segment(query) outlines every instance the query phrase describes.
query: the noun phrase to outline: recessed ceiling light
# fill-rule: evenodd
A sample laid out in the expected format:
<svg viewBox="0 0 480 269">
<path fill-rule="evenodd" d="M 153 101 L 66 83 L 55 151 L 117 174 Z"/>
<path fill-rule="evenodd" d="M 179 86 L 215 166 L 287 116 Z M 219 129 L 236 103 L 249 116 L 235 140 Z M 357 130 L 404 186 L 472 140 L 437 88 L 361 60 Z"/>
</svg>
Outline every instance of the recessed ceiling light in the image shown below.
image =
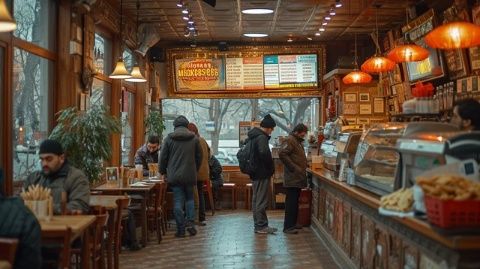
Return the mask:
<svg viewBox="0 0 480 269">
<path fill-rule="evenodd" d="M 189 14 L 190 11 L 186 8 L 185 7 L 182 11 L 183 14 Z"/>
<path fill-rule="evenodd" d="M 189 16 L 184 15 L 182 18 L 183 20 L 188 21 L 189 20 Z"/>
<path fill-rule="evenodd" d="M 331 9 L 330 9 L 329 13 L 331 16 L 335 16 L 336 14 L 335 10 L 333 8 Z"/>
<path fill-rule="evenodd" d="M 313 39 L 311 37 L 307 37 L 307 40 L 312 41 Z"/>
<path fill-rule="evenodd" d="M 316 36 L 320 36 L 322 34 L 320 32 L 316 32 L 315 35 Z"/>
<path fill-rule="evenodd" d="M 330 16 L 326 16 L 325 19 L 326 20 L 331 20 L 331 17 Z"/>
<path fill-rule="evenodd" d="M 336 0 L 335 7 L 338 8 L 342 7 L 343 6 L 340 0 Z"/>
<path fill-rule="evenodd" d="M 323 23 L 322 21 L 322 26 L 325 26 L 329 23 L 325 21 Z"/>
<path fill-rule="evenodd" d="M 248 9 L 242 10 L 242 13 L 245 14 L 261 15 L 262 14 L 272 14 L 274 11 L 271 9 L 257 8 L 253 8 L 255 9 Z"/>
<path fill-rule="evenodd" d="M 177 7 L 182 8 L 184 5 L 183 1 L 179 1 L 176 5 Z"/>
<path fill-rule="evenodd" d="M 326 29 L 322 27 L 320 28 L 319 29 L 320 32 L 324 32 L 325 30 Z"/>
<path fill-rule="evenodd" d="M 268 35 L 269 34 L 259 33 L 244 33 L 246 34 L 242 34 L 246 37 L 267 37 Z"/>
<path fill-rule="evenodd" d="M 288 42 L 293 42 L 293 39 L 292 38 L 288 38 L 287 41 Z"/>
<path fill-rule="evenodd" d="M 188 22 L 186 23 L 190 24 L 194 24 L 194 21 L 192 16 L 189 16 Z"/>
<path fill-rule="evenodd" d="M 190 31 L 194 31 L 195 30 L 195 26 L 193 25 L 189 25 L 188 28 Z"/>
</svg>

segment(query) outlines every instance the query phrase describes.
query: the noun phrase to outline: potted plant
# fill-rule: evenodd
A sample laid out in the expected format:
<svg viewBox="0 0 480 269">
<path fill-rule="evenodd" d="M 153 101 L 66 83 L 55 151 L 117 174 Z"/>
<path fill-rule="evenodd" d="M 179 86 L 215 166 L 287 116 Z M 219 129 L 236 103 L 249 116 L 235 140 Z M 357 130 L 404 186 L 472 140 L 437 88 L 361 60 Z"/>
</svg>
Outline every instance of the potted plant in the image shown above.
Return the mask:
<svg viewBox="0 0 480 269">
<path fill-rule="evenodd" d="M 160 137 L 161 139 L 162 135 L 164 129 L 165 130 L 164 120 L 163 119 L 160 111 L 155 110 L 151 110 L 147 117 L 145 118 L 144 123 L 145 123 L 146 135 L 156 135 Z"/>
<path fill-rule="evenodd" d="M 121 125 L 118 119 L 110 115 L 107 110 L 103 105 L 93 105 L 86 111 L 78 111 L 76 107 L 67 108 L 57 113 L 58 117 L 57 124 L 50 135 L 50 139 L 54 139 L 60 142 L 64 148 L 69 162 L 77 168 L 82 170 L 92 183 L 100 179 L 103 171 L 103 162 L 111 158 L 112 149 L 111 144 L 111 135 L 117 133 L 121 133 Z"/>
</svg>

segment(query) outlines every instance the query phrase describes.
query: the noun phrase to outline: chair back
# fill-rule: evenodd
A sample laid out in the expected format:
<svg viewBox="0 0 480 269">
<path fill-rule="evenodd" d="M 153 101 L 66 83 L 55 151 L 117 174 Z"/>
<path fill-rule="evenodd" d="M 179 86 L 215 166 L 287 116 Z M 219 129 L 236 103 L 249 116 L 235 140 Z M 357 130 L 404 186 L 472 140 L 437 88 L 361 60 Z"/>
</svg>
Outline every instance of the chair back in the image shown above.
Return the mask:
<svg viewBox="0 0 480 269">
<path fill-rule="evenodd" d="M 117 210 L 115 218 L 115 225 L 114 238 L 115 244 L 120 244 L 121 234 L 122 215 L 122 211 L 128 207 L 130 200 L 129 196 L 124 196 L 126 197 L 117 200 L 116 202 L 117 206 Z"/>
<path fill-rule="evenodd" d="M 15 256 L 18 243 L 18 239 L 4 238 L 0 238 L 0 260 L 6 261 L 10 263 L 11 267 L 13 268 L 15 260 Z"/>
</svg>

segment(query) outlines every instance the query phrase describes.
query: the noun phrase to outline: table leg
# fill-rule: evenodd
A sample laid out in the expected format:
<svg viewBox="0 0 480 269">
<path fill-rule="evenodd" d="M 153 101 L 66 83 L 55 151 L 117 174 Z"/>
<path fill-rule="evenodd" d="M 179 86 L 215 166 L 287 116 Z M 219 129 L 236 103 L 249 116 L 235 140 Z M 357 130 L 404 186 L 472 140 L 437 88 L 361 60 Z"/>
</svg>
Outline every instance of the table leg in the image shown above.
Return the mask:
<svg viewBox="0 0 480 269">
<path fill-rule="evenodd" d="M 144 247 L 146 246 L 147 242 L 147 203 L 148 193 L 145 193 L 144 195 L 144 199 L 142 199 L 142 210 L 141 214 L 142 230 L 142 243 Z"/>
<path fill-rule="evenodd" d="M 109 216 L 108 223 L 108 233 L 106 246 L 107 258 L 107 268 L 109 269 L 113 269 L 113 250 L 114 244 L 115 216 L 115 210 L 109 210 L 108 212 Z"/>
<path fill-rule="evenodd" d="M 90 269 L 90 259 L 91 255 L 90 240 L 90 228 L 91 230 L 90 226 L 89 228 L 85 230 L 83 237 L 82 244 L 81 257 L 82 269 Z"/>
</svg>

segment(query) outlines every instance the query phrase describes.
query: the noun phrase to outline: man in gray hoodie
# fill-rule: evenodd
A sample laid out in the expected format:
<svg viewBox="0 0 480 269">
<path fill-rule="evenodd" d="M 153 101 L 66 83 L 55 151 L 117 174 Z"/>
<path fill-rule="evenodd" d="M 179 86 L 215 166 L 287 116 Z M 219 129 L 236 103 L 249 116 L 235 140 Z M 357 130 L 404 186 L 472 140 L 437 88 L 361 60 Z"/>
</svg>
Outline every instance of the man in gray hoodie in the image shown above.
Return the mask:
<svg viewBox="0 0 480 269">
<path fill-rule="evenodd" d="M 187 128 L 189 121 L 183 116 L 179 116 L 173 122 L 174 128 L 174 132 L 170 133 L 165 139 L 161 149 L 159 164 L 159 172 L 167 181 L 173 192 L 174 212 L 177 228 L 176 237 L 185 237 L 185 228 L 191 236 L 195 235 L 197 232 L 194 225 L 195 218 L 194 199 L 194 189 L 197 179 L 197 172 L 201 164 L 202 158 L 202 150 L 198 139 L 194 133 L 190 132 Z M 185 205 L 186 212 L 182 211 Z"/>
</svg>

